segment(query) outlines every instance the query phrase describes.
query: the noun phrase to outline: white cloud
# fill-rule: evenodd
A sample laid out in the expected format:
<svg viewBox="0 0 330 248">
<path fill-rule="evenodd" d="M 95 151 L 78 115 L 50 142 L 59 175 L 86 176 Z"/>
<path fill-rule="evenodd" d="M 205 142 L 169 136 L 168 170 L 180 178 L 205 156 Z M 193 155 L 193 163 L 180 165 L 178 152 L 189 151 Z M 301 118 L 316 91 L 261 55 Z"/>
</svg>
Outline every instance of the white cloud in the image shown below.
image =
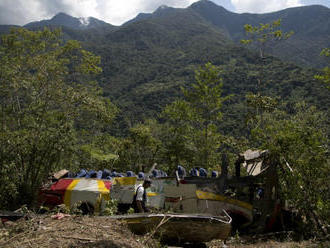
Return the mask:
<svg viewBox="0 0 330 248">
<path fill-rule="evenodd" d="M 42 4 L 38 1 L 33 1 L 27 0 L 29 1 L 21 0 L 12 1 L 8 0 L 0 0 L 0 24 L 16 24 L 20 25 L 24 24 L 29 21 L 34 20 L 38 20 L 47 17 L 47 15 L 42 9 Z"/>
<path fill-rule="evenodd" d="M 103 19 L 113 24 L 120 24 L 133 18 L 140 13 L 150 13 L 162 5 L 167 5 L 167 6 L 180 8 L 187 7 L 198 0 L 111 0 L 107 1 L 103 0 L 98 0 L 98 5 L 97 10 L 99 14 L 99 17 L 103 17 Z"/>
<path fill-rule="evenodd" d="M 23 25 L 29 22 L 45 19 L 49 19 L 59 12 L 63 12 L 76 17 L 87 17 L 92 16 L 115 25 L 119 25 L 133 18 L 140 13 L 150 13 L 162 5 L 166 5 L 171 7 L 182 8 L 186 7 L 199 0 L 0 0 L 0 24 L 14 24 Z M 239 13 L 243 12 L 262 13 L 275 11 L 286 8 L 308 4 L 314 4 L 318 3 L 323 4 L 330 0 L 211 0 Z"/>
<path fill-rule="evenodd" d="M 15 24 L 22 25 L 32 21 L 50 18 L 59 12 L 63 12 L 76 17 L 87 17 L 91 16 L 105 21 L 115 25 L 119 25 L 133 18 L 141 12 L 151 13 L 161 5 L 166 5 L 171 7 L 182 8 L 186 7 L 199 0 L 0 0 L 0 24 Z"/>
<path fill-rule="evenodd" d="M 171 7 L 182 8 L 186 7 L 199 0 L 0 0 L 0 24 L 14 24 L 23 25 L 28 22 L 41 20 L 42 19 L 49 19 L 59 12 L 63 12 L 76 17 L 87 17 L 91 16 L 105 21 L 115 25 L 119 25 L 133 18 L 141 12 L 151 13 L 161 5 L 166 5 Z"/>
<path fill-rule="evenodd" d="M 235 8 L 236 12 L 243 13 L 241 12 L 259 13 L 263 13 L 276 11 L 287 8 L 301 6 L 300 0 L 231 0 L 231 1 Z"/>
</svg>

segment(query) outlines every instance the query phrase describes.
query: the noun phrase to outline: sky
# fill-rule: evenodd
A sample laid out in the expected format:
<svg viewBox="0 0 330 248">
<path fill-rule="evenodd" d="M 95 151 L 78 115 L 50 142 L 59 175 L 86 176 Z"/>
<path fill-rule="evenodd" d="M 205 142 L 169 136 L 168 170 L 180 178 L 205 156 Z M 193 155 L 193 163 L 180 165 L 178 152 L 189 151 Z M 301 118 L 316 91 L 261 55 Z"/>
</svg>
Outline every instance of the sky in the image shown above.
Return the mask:
<svg viewBox="0 0 330 248">
<path fill-rule="evenodd" d="M 165 5 L 171 7 L 184 8 L 199 0 L 0 0 L 0 24 L 8 24 L 23 25 L 33 21 L 37 21 L 51 18 L 59 12 L 63 12 L 75 17 L 87 17 L 91 16 L 99 19 L 114 25 L 119 25 L 133 18 L 140 13 L 150 13 L 157 9 L 160 5 Z M 324 5 L 330 8 L 330 0 L 211 0 L 218 5 L 220 5 L 233 12 L 240 13 L 264 13 L 276 11 L 287 8 L 292 7 L 316 4 Z"/>
</svg>

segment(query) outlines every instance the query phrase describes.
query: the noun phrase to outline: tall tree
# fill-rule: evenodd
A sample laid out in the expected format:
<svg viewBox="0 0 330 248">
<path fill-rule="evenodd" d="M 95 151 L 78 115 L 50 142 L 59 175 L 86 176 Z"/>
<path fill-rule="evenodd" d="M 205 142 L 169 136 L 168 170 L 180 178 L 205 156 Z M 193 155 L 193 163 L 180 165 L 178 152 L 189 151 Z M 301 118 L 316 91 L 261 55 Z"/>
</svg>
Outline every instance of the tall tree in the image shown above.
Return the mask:
<svg viewBox="0 0 330 248">
<path fill-rule="evenodd" d="M 264 64 L 266 57 L 265 53 L 267 49 L 274 45 L 276 42 L 287 39 L 293 34 L 293 31 L 287 32 L 283 32 L 281 29 L 281 18 L 270 23 L 265 24 L 261 23 L 257 26 L 253 26 L 249 24 L 244 25 L 244 28 L 249 39 L 242 39 L 241 43 L 246 45 L 250 44 L 253 47 L 258 49 L 259 53 L 260 61 L 261 65 L 259 73 L 257 77 L 256 92 L 251 92 L 246 95 L 247 103 L 250 109 L 248 120 L 256 121 L 255 116 L 261 114 L 261 118 L 264 112 L 270 112 L 274 110 L 278 102 L 277 99 L 271 96 L 262 95 L 260 91 L 262 84 L 267 84 L 264 81 L 264 75 L 265 71 L 264 68 Z M 257 125 L 262 124 L 262 117 L 259 124 L 258 122 Z"/>
<path fill-rule="evenodd" d="M 194 128 L 191 123 L 193 116 L 194 112 L 189 103 L 183 100 L 177 100 L 172 103 L 166 106 L 161 116 L 167 121 L 163 125 L 165 135 L 162 136 L 162 141 L 164 148 L 163 160 L 168 164 L 168 172 L 175 170 L 176 166 L 179 164 L 192 164 L 194 155 L 193 143 L 190 135 L 194 132 Z"/>
<path fill-rule="evenodd" d="M 271 23 L 267 23 L 265 24 L 261 23 L 257 26 L 253 26 L 249 24 L 245 24 L 244 27 L 246 34 L 249 38 L 250 39 L 243 39 L 242 38 L 241 43 L 246 44 L 251 44 L 257 48 L 258 49 L 260 58 L 265 58 L 265 51 L 271 46 L 278 41 L 288 39 L 293 33 L 293 31 L 287 32 L 283 32 L 281 29 L 281 19 L 277 19 L 279 20 L 276 20 Z"/>
<path fill-rule="evenodd" d="M 195 82 L 189 88 L 183 89 L 184 100 L 179 100 L 166 107 L 164 114 L 168 117 L 170 123 L 172 123 L 172 130 L 176 130 L 175 140 L 172 141 L 171 145 L 177 146 L 190 151 L 187 153 L 192 155 L 191 160 L 191 167 L 195 166 L 208 168 L 215 167 L 219 160 L 218 150 L 221 143 L 221 136 L 217 128 L 217 123 L 222 119 L 221 107 L 226 98 L 222 96 L 222 81 L 219 69 L 210 63 L 208 63 L 195 72 Z M 180 154 L 177 150 L 175 157 Z M 180 153 L 184 154 L 185 152 Z"/>
<path fill-rule="evenodd" d="M 1 139 L 0 164 L 2 187 L 7 187 L 6 184 L 12 184 L 11 191 L 5 191 L 1 189 L 1 205 L 6 207 L 10 202 L 12 207 L 21 202 L 30 203 L 34 200 L 41 182 L 52 171 L 64 163 L 67 168 L 72 164 L 74 152 L 77 145 L 76 127 L 83 123 L 82 119 L 89 120 L 89 123 L 107 124 L 111 121 L 115 112 L 115 107 L 107 100 L 100 97 L 100 91 L 92 79 L 94 74 L 101 72 L 100 64 L 100 58 L 82 49 L 77 41 L 62 42 L 60 30 L 29 31 L 25 29 L 13 29 L 10 34 L 2 36 L 0 46 L 0 99 L 1 103 L 0 120 Z M 93 125 L 89 132 L 96 132 Z"/>
</svg>

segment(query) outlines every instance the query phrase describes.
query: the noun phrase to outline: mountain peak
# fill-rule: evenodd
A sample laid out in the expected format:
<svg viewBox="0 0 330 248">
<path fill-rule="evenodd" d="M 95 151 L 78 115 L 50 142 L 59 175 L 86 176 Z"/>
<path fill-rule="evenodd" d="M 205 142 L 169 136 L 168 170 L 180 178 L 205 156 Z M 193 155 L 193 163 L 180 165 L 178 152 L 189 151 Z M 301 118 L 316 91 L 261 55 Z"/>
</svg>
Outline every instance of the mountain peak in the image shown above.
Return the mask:
<svg viewBox="0 0 330 248">
<path fill-rule="evenodd" d="M 65 17 L 63 18 L 68 17 L 73 18 L 73 17 L 63 12 L 58 12 L 55 16 L 54 15 L 52 19 L 62 18 Z"/>
<path fill-rule="evenodd" d="M 166 5 L 162 5 L 160 6 L 155 10 L 153 14 L 160 14 L 167 13 L 167 12 L 172 10 L 175 9 Z"/>
<path fill-rule="evenodd" d="M 49 20 L 50 21 L 58 23 L 58 22 L 60 23 L 68 21 L 70 22 L 74 20 L 75 20 L 76 22 L 77 18 L 71 16 L 63 12 L 60 12 L 58 13 Z"/>
<path fill-rule="evenodd" d="M 160 10 L 170 8 L 166 5 L 162 5 L 157 8 Z"/>
<path fill-rule="evenodd" d="M 196 2 L 191 5 L 192 8 L 206 8 L 210 9 L 214 8 L 227 10 L 228 11 L 233 12 L 235 11 L 235 7 L 232 4 L 230 0 L 217 0 L 217 3 L 215 3 L 209 0 L 201 0 Z"/>
<path fill-rule="evenodd" d="M 210 4 L 208 5 L 217 5 L 217 4 L 209 0 L 201 0 L 199 1 L 198 1 L 192 4 L 193 5 Z"/>
<path fill-rule="evenodd" d="M 77 18 L 69 15 L 63 12 L 60 12 L 57 14 L 52 18 L 48 20 L 44 20 L 39 22 L 35 22 L 29 23 L 24 27 L 33 27 L 52 26 L 63 26 L 75 29 L 82 29 L 100 27 L 112 27 L 112 25 L 92 17 L 83 17 Z"/>
</svg>

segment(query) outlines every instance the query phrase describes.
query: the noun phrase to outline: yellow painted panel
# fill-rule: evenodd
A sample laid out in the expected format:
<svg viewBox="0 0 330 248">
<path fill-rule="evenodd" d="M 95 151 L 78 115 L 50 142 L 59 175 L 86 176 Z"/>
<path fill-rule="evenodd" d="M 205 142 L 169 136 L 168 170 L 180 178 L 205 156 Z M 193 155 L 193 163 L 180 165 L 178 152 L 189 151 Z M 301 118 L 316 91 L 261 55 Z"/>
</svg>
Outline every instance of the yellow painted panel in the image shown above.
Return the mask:
<svg viewBox="0 0 330 248">
<path fill-rule="evenodd" d="M 125 219 L 127 220 L 123 219 L 123 221 L 124 221 L 128 224 L 136 224 L 141 223 L 141 220 L 139 219 Z"/>
<path fill-rule="evenodd" d="M 113 184 L 124 185 L 135 185 L 136 183 L 137 178 L 135 177 L 117 177 L 119 178 L 114 178 L 113 183 Z"/>
<path fill-rule="evenodd" d="M 107 189 L 104 183 L 105 182 L 101 180 L 97 180 L 98 186 L 98 190 L 102 193 L 109 193 L 109 189 Z"/>
<path fill-rule="evenodd" d="M 155 192 L 147 192 L 147 196 L 152 196 L 150 197 L 156 196 L 159 194 Z"/>
<path fill-rule="evenodd" d="M 71 205 L 71 197 L 72 191 L 78 183 L 81 180 L 79 179 L 73 179 L 73 180 L 67 188 L 64 195 L 64 204 L 68 207 L 72 206 Z"/>
<path fill-rule="evenodd" d="M 100 180 L 97 181 L 98 185 L 98 189 L 101 194 L 102 194 L 102 198 L 105 200 L 110 200 L 110 190 L 106 188 L 106 185 L 105 187 L 104 181 Z"/>
<path fill-rule="evenodd" d="M 234 199 L 229 198 L 221 195 L 209 192 L 202 191 L 200 190 L 196 190 L 196 195 L 198 199 L 209 200 L 221 201 L 224 202 L 239 206 L 247 209 L 252 210 L 253 208 L 253 206 L 251 204 L 241 201 Z"/>
</svg>

